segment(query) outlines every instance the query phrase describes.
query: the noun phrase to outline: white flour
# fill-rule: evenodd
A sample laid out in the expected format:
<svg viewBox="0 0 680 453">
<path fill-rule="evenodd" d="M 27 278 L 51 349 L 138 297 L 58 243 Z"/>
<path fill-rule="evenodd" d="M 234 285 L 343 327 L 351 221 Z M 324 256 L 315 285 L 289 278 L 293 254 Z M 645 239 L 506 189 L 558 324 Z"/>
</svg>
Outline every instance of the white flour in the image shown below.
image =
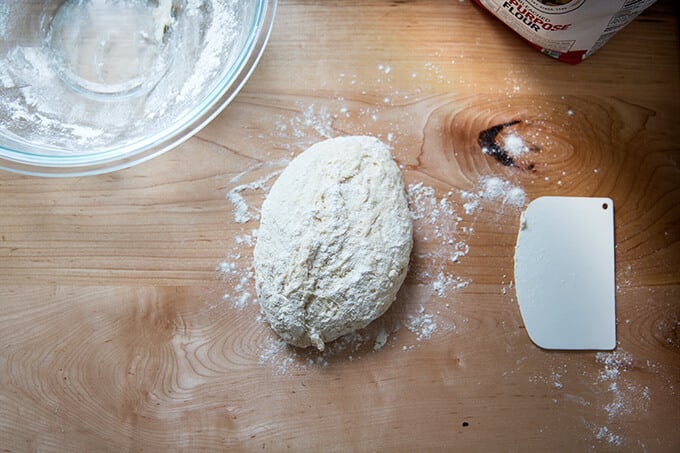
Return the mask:
<svg viewBox="0 0 680 453">
<path fill-rule="evenodd" d="M 418 341 L 426 340 L 431 338 L 433 334 L 437 331 L 438 327 L 434 314 L 428 313 L 425 312 L 425 308 L 422 304 L 415 315 L 408 315 L 406 326 L 408 330 L 415 334 Z"/>
<path fill-rule="evenodd" d="M 501 202 L 504 205 L 517 208 L 523 207 L 527 201 L 525 191 L 520 187 L 514 185 L 510 182 L 494 176 L 482 176 L 478 182 L 478 188 L 476 192 L 472 192 L 462 191 L 462 196 L 465 201 L 464 207 L 466 214 L 470 215 L 475 213 L 480 206 L 481 201 L 485 200 Z"/>
<path fill-rule="evenodd" d="M 226 301 L 230 302 L 232 307 L 238 309 L 243 309 L 247 307 L 249 303 L 255 303 L 255 293 L 252 286 L 253 272 L 251 266 L 242 264 L 244 260 L 238 250 L 242 247 L 234 246 L 235 251 L 227 255 L 224 261 L 220 262 L 216 269 L 227 290 L 222 296 L 222 301 Z"/>
<path fill-rule="evenodd" d="M 596 439 L 603 440 L 612 445 L 617 446 L 621 446 L 623 442 L 622 436 L 613 433 L 606 427 L 599 427 L 596 432 Z"/>
<path fill-rule="evenodd" d="M 302 119 L 296 121 L 298 122 L 295 128 L 295 134 L 300 136 L 302 128 L 308 129 L 312 129 L 318 133 L 321 137 L 328 138 L 333 138 L 332 118 L 328 111 L 328 109 L 324 106 L 316 110 L 313 104 L 304 110 Z"/>
<path fill-rule="evenodd" d="M 0 3 L 0 38 L 5 38 L 7 31 L 9 22 L 10 14 L 9 5 L 4 3 Z"/>
<path fill-rule="evenodd" d="M 272 135 L 276 138 L 281 138 L 284 142 L 284 146 L 294 155 L 310 146 L 321 139 L 334 137 L 335 133 L 333 127 L 333 122 L 339 117 L 344 116 L 348 116 L 347 109 L 340 108 L 338 113 L 332 115 L 327 106 L 316 107 L 313 103 L 308 105 L 300 104 L 298 106 L 301 111 L 299 115 L 296 115 L 291 118 L 280 116 L 276 119 Z M 291 146 L 290 142 L 296 144 Z"/>
<path fill-rule="evenodd" d="M 433 283 L 433 289 L 436 295 L 440 298 L 445 298 L 451 288 L 456 289 L 460 289 L 464 288 L 470 284 L 470 280 L 466 280 L 457 275 L 456 277 L 449 275 L 443 273 L 445 272 L 439 272 L 436 279 Z"/>
<path fill-rule="evenodd" d="M 345 360 L 349 361 L 360 360 L 364 354 L 378 351 L 386 345 L 392 332 L 382 328 L 374 335 L 370 335 L 364 331 L 357 331 L 344 336 L 328 344 L 327 348 L 322 352 L 312 348 L 300 349 L 291 346 L 270 332 L 260 351 L 258 363 L 271 368 L 274 373 L 282 375 L 292 372 L 314 368 L 328 368 L 331 362 L 338 360 Z M 261 322 L 265 325 L 264 320 L 260 318 Z"/>
<path fill-rule="evenodd" d="M 529 377 L 529 382 L 534 383 L 540 383 L 545 384 L 554 389 L 559 390 L 564 387 L 563 380 L 563 376 L 567 374 L 567 366 L 563 364 L 558 367 L 552 367 L 549 376 L 533 375 Z"/>
<path fill-rule="evenodd" d="M 426 186 L 421 182 L 414 184 L 409 184 L 407 191 L 407 197 L 409 201 L 409 206 L 414 219 L 415 230 L 421 234 L 424 241 L 437 243 L 439 247 L 428 255 L 439 264 L 443 261 L 456 262 L 469 253 L 469 247 L 463 237 L 470 232 L 458 226 L 463 219 L 455 211 L 452 199 L 454 192 L 450 191 L 439 199 L 433 187 Z"/>
<path fill-rule="evenodd" d="M 381 328 L 378 332 L 376 336 L 373 348 L 374 351 L 377 351 L 381 349 L 387 342 L 389 338 L 390 334 L 390 332 L 384 328 Z"/>
<path fill-rule="evenodd" d="M 210 5 L 213 12 L 209 27 L 204 31 L 205 39 L 198 59 L 195 63 L 195 68 L 189 78 L 182 86 L 176 100 L 181 103 L 196 96 L 208 81 L 212 79 L 224 64 L 223 56 L 226 42 L 235 40 L 235 32 L 238 26 L 233 4 L 230 5 L 222 0 L 213 0 Z M 198 8 L 204 8 L 204 0 L 189 0 L 187 7 L 189 14 L 197 14 Z"/>
<path fill-rule="evenodd" d="M 634 363 L 632 355 L 626 352 L 620 350 L 612 352 L 601 352 L 596 355 L 596 361 L 604 365 L 604 369 L 600 373 L 598 380 L 608 385 L 607 391 L 611 398 L 609 402 L 605 404 L 603 408 L 610 420 L 623 415 L 631 415 L 633 412 L 646 411 L 651 397 L 649 387 L 642 387 L 625 378 L 625 373 L 633 367 Z"/>
<path fill-rule="evenodd" d="M 512 133 L 504 137 L 504 149 L 512 158 L 517 158 L 528 152 L 529 148 L 525 144 L 523 140 L 518 134 Z"/>
<path fill-rule="evenodd" d="M 478 195 L 483 198 L 493 200 L 499 200 L 504 204 L 516 207 L 523 207 L 526 203 L 526 195 L 523 189 L 497 177 L 491 177 L 488 176 L 480 178 L 480 184 L 482 188 Z"/>
<path fill-rule="evenodd" d="M 270 181 L 276 176 L 281 173 L 281 171 L 277 171 L 252 182 L 240 185 L 235 187 L 229 191 L 226 197 L 232 204 L 234 209 L 233 213 L 234 221 L 241 224 L 246 223 L 251 220 L 259 220 L 259 209 L 250 207 L 246 201 L 243 194 L 244 192 L 261 191 L 266 191 Z"/>
<path fill-rule="evenodd" d="M 234 308 L 241 309 L 245 308 L 251 300 L 254 302 L 254 293 L 251 288 L 251 284 L 254 274 L 251 268 L 242 268 L 238 265 L 239 255 L 231 255 L 231 261 L 224 261 L 219 264 L 219 270 L 224 280 L 229 282 L 231 287 L 233 288 L 233 292 L 225 293 L 222 299 L 231 301 Z"/>
<path fill-rule="evenodd" d="M 622 434 L 626 424 L 643 420 L 648 418 L 652 399 L 652 392 L 649 387 L 639 383 L 639 377 L 630 374 L 636 372 L 646 374 L 658 372 L 660 365 L 649 361 L 639 361 L 630 353 L 618 346 L 616 351 L 591 353 L 590 363 L 569 354 L 549 355 L 542 354 L 540 369 L 547 370 L 545 374 L 533 374 L 527 366 L 529 357 L 525 356 L 516 361 L 517 367 L 508 369 L 502 372 L 503 377 L 519 372 L 529 372 L 528 382 L 543 387 L 540 391 L 553 397 L 552 402 L 566 411 L 574 410 L 584 414 L 581 418 L 584 428 L 583 432 L 595 442 L 592 447 L 596 452 L 599 448 L 614 447 L 622 447 L 629 451 L 648 451 L 647 446 L 638 439 L 631 438 Z M 676 397 L 673 382 L 668 378 L 667 396 Z M 574 394 L 574 383 L 579 392 Z M 587 388 L 592 391 L 581 391 Z"/>
<path fill-rule="evenodd" d="M 599 377 L 601 381 L 612 382 L 616 382 L 623 371 L 631 368 L 633 364 L 633 357 L 628 353 L 621 351 L 615 351 L 613 352 L 603 352 L 597 353 L 596 358 L 597 362 L 604 365 L 604 369 L 600 373 Z"/>
</svg>

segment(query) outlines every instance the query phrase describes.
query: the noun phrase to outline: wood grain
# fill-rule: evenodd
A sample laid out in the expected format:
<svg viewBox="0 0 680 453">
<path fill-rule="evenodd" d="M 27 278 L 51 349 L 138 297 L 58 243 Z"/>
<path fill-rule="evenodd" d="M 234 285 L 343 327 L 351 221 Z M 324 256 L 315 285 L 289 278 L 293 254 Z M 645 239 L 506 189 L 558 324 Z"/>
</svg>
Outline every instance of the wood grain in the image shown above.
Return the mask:
<svg viewBox="0 0 680 453">
<path fill-rule="evenodd" d="M 574 68 L 539 55 L 471 2 L 431 2 L 343 2 L 281 1 L 271 42 L 247 86 L 234 102 L 198 135 L 171 152 L 133 168 L 101 176 L 55 180 L 0 174 L 0 445 L 4 451 L 131 451 L 318 450 L 673 451 L 680 449 L 680 337 L 680 130 L 677 17 L 671 1 L 660 1 L 589 60 Z M 285 347 L 259 317 L 250 269 L 258 209 L 272 180 L 293 156 L 320 139 L 347 134 L 371 134 L 389 143 L 423 217 L 416 219 L 415 247 L 406 283 L 386 315 L 356 335 L 336 341 L 325 354 Z M 615 201 L 618 348 L 614 353 L 543 351 L 533 345 L 524 330 L 513 287 L 513 255 L 521 207 L 479 196 L 484 177 L 495 177 L 523 189 L 529 201 L 543 195 L 608 196 Z M 505 166 L 480 150 L 479 135 L 486 128 L 518 120 L 499 135 L 515 133 L 532 149 L 513 166 Z M 242 196 L 254 219 L 238 224 L 229 194 Z M 425 315 L 438 326 L 429 336 L 417 322 Z M 470 194 L 477 194 L 478 208 L 465 210 Z M 439 277 L 451 279 L 440 292 Z"/>
</svg>

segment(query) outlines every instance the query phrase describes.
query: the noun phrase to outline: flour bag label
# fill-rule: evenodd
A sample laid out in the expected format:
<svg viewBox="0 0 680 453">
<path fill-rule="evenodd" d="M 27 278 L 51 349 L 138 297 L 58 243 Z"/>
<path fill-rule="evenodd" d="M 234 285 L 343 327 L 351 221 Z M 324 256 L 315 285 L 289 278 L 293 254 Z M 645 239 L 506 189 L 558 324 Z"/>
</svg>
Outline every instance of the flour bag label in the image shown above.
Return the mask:
<svg viewBox="0 0 680 453">
<path fill-rule="evenodd" d="M 474 0 L 478 4 L 492 13 L 536 48 L 547 55 L 572 64 L 579 63 L 603 46 L 611 37 L 628 24 L 644 10 L 657 0 Z"/>
</svg>

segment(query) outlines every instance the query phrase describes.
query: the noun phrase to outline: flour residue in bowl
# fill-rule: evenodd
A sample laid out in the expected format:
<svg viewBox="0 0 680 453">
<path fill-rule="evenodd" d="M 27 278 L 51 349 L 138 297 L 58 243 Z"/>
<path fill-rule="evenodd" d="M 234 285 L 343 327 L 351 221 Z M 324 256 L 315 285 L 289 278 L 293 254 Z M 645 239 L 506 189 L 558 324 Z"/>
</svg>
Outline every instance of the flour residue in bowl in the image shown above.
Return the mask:
<svg viewBox="0 0 680 453">
<path fill-rule="evenodd" d="M 10 19 L 10 10 L 9 5 L 4 3 L 0 3 L 0 38 L 6 39 L 7 35 L 7 31 Z"/>
<path fill-rule="evenodd" d="M 193 99 L 205 86 L 207 81 L 213 79 L 217 71 L 225 64 L 224 53 L 237 44 L 236 40 L 241 39 L 237 33 L 238 21 L 238 10 L 233 6 L 238 2 L 212 1 L 212 18 L 206 32 L 200 55 L 190 76 L 182 86 L 177 98 L 178 102 Z M 190 0 L 188 6 L 189 14 L 198 14 L 191 11 L 198 11 L 204 6 L 200 0 Z"/>
<path fill-rule="evenodd" d="M 93 95 L 129 95 L 141 90 L 148 90 L 158 83 L 172 61 L 172 52 L 178 48 L 174 42 L 175 35 L 172 30 L 175 23 L 171 0 L 162 0 L 156 5 L 150 2 L 98 0 L 85 1 L 66 0 L 56 11 L 51 19 L 43 17 L 45 32 L 42 49 L 50 61 L 51 68 L 63 82 L 74 90 Z"/>
<path fill-rule="evenodd" d="M 42 38 L 37 31 L 16 45 L 0 44 L 0 116 L 7 119 L 0 126 L 0 146 L 38 156 L 74 156 L 105 152 L 123 154 L 133 152 L 141 142 L 161 140 L 181 129 L 184 123 L 201 114 L 201 109 L 220 98 L 218 92 L 229 86 L 228 80 L 236 74 L 250 33 L 257 6 L 253 2 L 218 0 L 160 0 L 156 2 L 91 0 L 83 2 L 67 1 L 51 20 L 43 16 L 45 34 Z M 0 5 L 0 19 L 19 14 L 16 4 Z M 117 64 L 129 60 L 129 64 Z"/>
</svg>

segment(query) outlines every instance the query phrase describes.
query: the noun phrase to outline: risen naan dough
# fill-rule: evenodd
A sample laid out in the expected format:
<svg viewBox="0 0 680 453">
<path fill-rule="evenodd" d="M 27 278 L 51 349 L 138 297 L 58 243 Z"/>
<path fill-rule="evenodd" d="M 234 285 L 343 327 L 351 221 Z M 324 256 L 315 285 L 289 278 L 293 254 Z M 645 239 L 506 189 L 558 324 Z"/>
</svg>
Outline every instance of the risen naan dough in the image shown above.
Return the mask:
<svg viewBox="0 0 680 453">
<path fill-rule="evenodd" d="M 386 145 L 372 137 L 356 136 L 335 138 L 315 144 L 292 161 L 276 181 L 262 206 L 260 227 L 254 253 L 256 287 L 261 308 L 271 326 L 286 342 L 299 347 L 314 346 L 323 351 L 325 343 L 365 326 L 385 312 L 394 300 L 406 274 L 412 243 L 412 218 L 408 207 L 401 174 Z"/>
</svg>

